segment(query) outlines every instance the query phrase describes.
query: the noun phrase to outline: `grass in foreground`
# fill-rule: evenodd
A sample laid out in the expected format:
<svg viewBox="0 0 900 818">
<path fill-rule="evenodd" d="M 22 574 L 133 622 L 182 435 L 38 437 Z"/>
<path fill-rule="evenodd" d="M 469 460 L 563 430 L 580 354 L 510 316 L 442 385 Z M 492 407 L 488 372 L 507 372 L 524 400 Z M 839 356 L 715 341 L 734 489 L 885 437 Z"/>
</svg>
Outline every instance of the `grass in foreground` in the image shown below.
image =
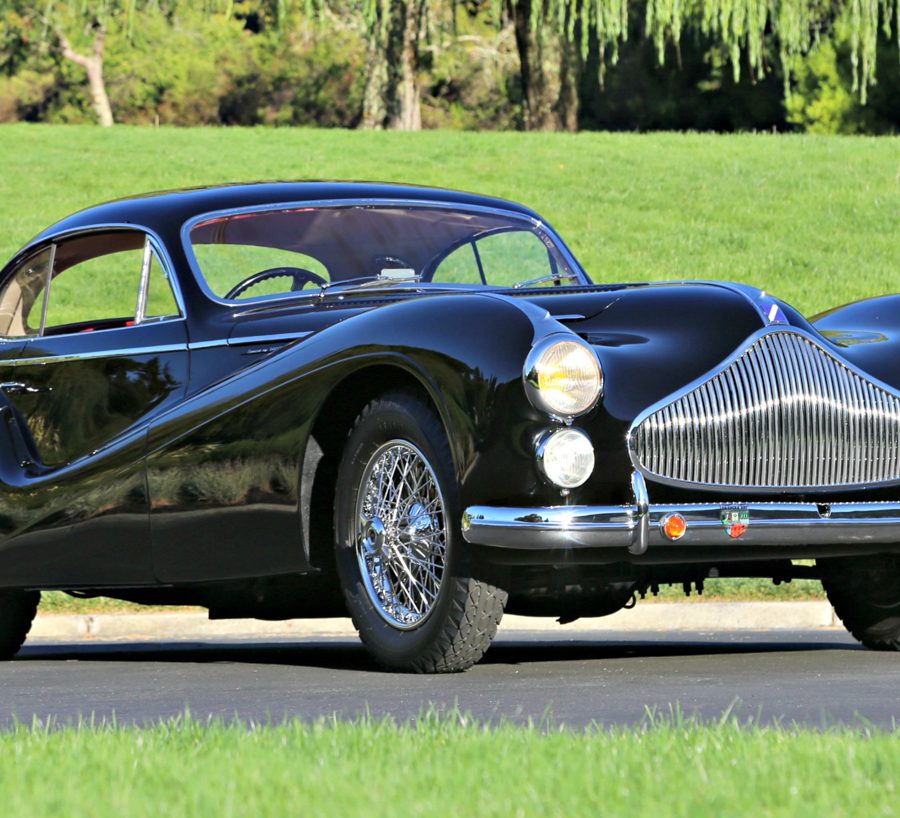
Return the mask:
<svg viewBox="0 0 900 818">
<path fill-rule="evenodd" d="M 144 729 L 93 727 L 53 730 L 19 728 L 0 735 L 0 793 L 6 814 L 39 818 L 72 812 L 97 818 L 139 816 L 349 816 L 575 816 L 730 816 L 896 816 L 896 781 L 900 780 L 900 734 L 869 731 L 817 731 L 739 726 L 734 720 L 709 726 L 676 720 L 635 729 L 591 730 L 584 733 L 504 726 L 488 729 L 453 718 L 426 717 L 415 724 L 399 726 L 389 721 L 294 723 L 264 728 L 200 723 L 186 719 Z"/>
<path fill-rule="evenodd" d="M 35 233 L 70 212 L 104 200 L 159 189 L 235 181 L 308 178 L 369 179 L 446 186 L 515 199 L 533 207 L 558 228 L 597 282 L 696 278 L 729 279 L 761 286 L 810 314 L 844 302 L 897 290 L 897 237 L 900 226 L 900 139 L 754 135 L 645 134 L 404 133 L 294 129 L 149 129 L 0 125 L 0 153 L 5 159 L 0 181 L 0 257 L 5 259 Z"/>
</svg>

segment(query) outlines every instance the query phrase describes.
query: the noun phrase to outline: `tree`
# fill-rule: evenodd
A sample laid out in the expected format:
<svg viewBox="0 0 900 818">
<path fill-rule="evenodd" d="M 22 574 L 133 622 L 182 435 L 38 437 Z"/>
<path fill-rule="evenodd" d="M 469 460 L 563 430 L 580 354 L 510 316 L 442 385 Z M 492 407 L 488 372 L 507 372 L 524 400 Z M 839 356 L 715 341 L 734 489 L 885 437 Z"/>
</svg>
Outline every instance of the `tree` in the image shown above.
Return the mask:
<svg viewBox="0 0 900 818">
<path fill-rule="evenodd" d="M 420 93 L 417 78 L 420 39 L 428 0 L 363 0 L 361 10 L 367 54 L 366 65 L 367 70 L 362 123 L 364 127 L 378 129 L 421 130 Z"/>
<path fill-rule="evenodd" d="M 766 57 L 771 43 L 779 56 L 787 95 L 796 56 L 806 54 L 822 33 L 831 29 L 837 20 L 844 21 L 851 31 L 850 55 L 853 72 L 853 87 L 864 105 L 868 90 L 875 82 L 876 52 L 879 28 L 889 35 L 894 17 L 900 14 L 900 0 L 755 0 L 643 0 L 643 35 L 655 43 L 659 64 L 663 64 L 668 44 L 678 45 L 685 31 L 695 29 L 728 51 L 735 79 L 740 77 L 742 59 L 759 78 L 767 71 Z M 572 128 L 577 118 L 569 88 L 577 83 L 592 44 L 599 50 L 601 76 L 607 61 L 616 63 L 619 44 L 629 38 L 629 0 L 493 0 L 495 8 L 513 21 L 520 60 L 525 127 L 533 129 Z"/>
<path fill-rule="evenodd" d="M 105 83 L 103 72 L 103 60 L 106 32 L 103 23 L 96 19 L 90 24 L 93 32 L 93 42 L 92 53 L 88 55 L 81 54 L 73 49 L 69 41 L 59 28 L 55 31 L 65 58 L 84 68 L 87 74 L 91 95 L 91 103 L 100 125 L 104 127 L 110 127 L 115 123 Z"/>
<path fill-rule="evenodd" d="M 599 47 L 603 65 L 610 47 L 615 60 L 619 42 L 628 37 L 628 0 L 505 0 L 505 10 L 513 22 L 520 64 L 524 125 L 528 130 L 578 130 L 578 85 L 592 42 Z"/>
</svg>

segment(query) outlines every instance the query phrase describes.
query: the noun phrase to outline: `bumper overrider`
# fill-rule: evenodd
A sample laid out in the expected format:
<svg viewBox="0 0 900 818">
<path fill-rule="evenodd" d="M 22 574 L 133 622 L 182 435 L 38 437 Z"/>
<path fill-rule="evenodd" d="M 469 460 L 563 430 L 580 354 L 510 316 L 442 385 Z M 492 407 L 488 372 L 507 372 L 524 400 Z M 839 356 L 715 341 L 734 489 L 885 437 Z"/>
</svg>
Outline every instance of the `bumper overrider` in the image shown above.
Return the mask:
<svg viewBox="0 0 900 818">
<path fill-rule="evenodd" d="M 736 545 L 759 546 L 807 546 L 900 544 L 900 502 L 784 503 L 767 502 L 745 503 L 650 504 L 645 482 L 641 474 L 635 471 L 632 481 L 634 504 L 613 506 L 566 506 L 527 508 L 471 506 L 465 510 L 462 523 L 463 537 L 472 544 L 525 551 L 565 551 L 581 549 L 622 549 L 634 555 L 641 555 L 650 548 L 678 546 L 683 547 L 708 547 Z"/>
</svg>

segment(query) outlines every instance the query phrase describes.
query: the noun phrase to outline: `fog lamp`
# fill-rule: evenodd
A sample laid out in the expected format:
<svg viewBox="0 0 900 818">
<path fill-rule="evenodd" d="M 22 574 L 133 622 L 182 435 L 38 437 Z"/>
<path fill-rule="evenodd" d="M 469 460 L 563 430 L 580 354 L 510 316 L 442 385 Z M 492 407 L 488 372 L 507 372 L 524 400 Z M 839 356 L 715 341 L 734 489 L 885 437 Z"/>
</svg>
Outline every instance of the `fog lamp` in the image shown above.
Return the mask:
<svg viewBox="0 0 900 818">
<path fill-rule="evenodd" d="M 595 459 L 593 446 L 587 434 L 578 429 L 567 428 L 550 433 L 542 438 L 537 449 L 537 459 L 544 476 L 551 482 L 559 487 L 568 489 L 575 488 L 586 482 L 594 469 Z"/>
</svg>

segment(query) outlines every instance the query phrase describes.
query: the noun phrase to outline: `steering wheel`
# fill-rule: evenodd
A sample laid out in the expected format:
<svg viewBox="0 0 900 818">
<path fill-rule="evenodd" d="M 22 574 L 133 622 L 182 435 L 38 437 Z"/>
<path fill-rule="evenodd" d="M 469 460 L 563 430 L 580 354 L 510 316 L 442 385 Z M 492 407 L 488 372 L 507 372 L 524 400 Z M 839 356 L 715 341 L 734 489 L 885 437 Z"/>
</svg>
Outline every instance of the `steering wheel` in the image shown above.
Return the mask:
<svg viewBox="0 0 900 818">
<path fill-rule="evenodd" d="M 320 286 L 327 284 L 326 280 L 317 274 L 303 268 L 284 266 L 270 268 L 256 273 L 242 280 L 226 293 L 225 298 L 230 300 L 236 298 L 247 290 L 267 280 L 282 277 L 288 277 L 293 279 L 290 292 L 301 291 L 306 283 L 312 283 Z"/>
</svg>

